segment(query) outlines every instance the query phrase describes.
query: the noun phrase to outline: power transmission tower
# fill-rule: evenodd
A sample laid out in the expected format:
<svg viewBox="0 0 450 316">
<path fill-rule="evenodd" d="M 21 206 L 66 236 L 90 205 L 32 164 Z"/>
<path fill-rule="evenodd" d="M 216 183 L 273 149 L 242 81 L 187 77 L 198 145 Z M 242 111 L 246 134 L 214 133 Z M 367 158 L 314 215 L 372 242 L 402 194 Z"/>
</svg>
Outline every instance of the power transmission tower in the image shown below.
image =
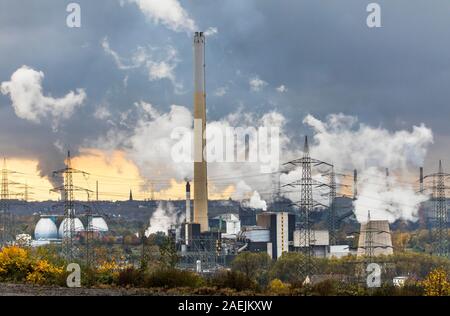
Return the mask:
<svg viewBox="0 0 450 316">
<path fill-rule="evenodd" d="M 8 242 L 13 240 L 16 232 L 15 229 L 15 217 L 11 210 L 11 205 L 12 196 L 20 196 L 25 194 L 11 191 L 9 188 L 12 185 L 23 185 L 19 183 L 9 180 L 9 175 L 19 173 L 19 172 L 8 170 L 6 164 L 6 157 L 3 160 L 3 165 L 1 171 L 1 179 L 0 202 L 0 244 L 4 244 Z"/>
<path fill-rule="evenodd" d="M 27 202 L 30 199 L 30 195 L 34 195 L 32 194 L 34 193 L 29 190 L 33 188 L 34 187 L 29 186 L 26 181 L 25 184 L 18 183 L 12 182 L 10 182 L 10 184 L 14 184 L 21 185 L 16 188 L 22 189 L 24 190 L 23 193 L 17 194 L 20 195 L 23 197 L 23 201 Z"/>
<path fill-rule="evenodd" d="M 5 157 L 3 161 L 2 176 L 1 197 L 2 200 L 8 200 L 9 198 L 8 178 L 8 171 L 6 167 L 6 159 Z"/>
<path fill-rule="evenodd" d="M 26 182 L 24 189 L 24 200 L 27 201 L 29 200 L 29 197 L 28 186 Z"/>
<path fill-rule="evenodd" d="M 435 253 L 439 256 L 448 257 L 449 253 L 448 230 L 448 215 L 446 195 L 446 189 L 448 189 L 445 182 L 446 178 L 450 176 L 450 174 L 444 172 L 443 169 L 441 160 L 439 160 L 438 172 L 430 175 L 425 176 L 424 179 L 429 177 L 433 177 L 433 188 L 432 188 L 435 212 L 434 226 L 433 235 L 433 239 L 435 246 Z"/>
<path fill-rule="evenodd" d="M 88 205 L 86 212 L 87 225 L 86 228 L 85 236 L 86 254 L 85 252 L 86 260 L 86 264 L 89 270 L 91 268 L 93 261 L 93 251 L 91 243 L 93 238 L 92 237 L 94 227 L 92 226 L 93 222 L 92 220 L 93 218 L 91 209 Z"/>
<path fill-rule="evenodd" d="M 312 222 L 311 213 L 313 212 L 314 208 L 320 205 L 325 206 L 315 201 L 313 197 L 313 187 L 325 184 L 312 180 L 312 166 L 326 165 L 331 167 L 331 164 L 326 163 L 310 157 L 308 139 L 306 135 L 305 139 L 303 153 L 303 157 L 299 159 L 288 162 L 285 165 L 301 166 L 302 171 L 300 180 L 286 185 L 291 186 L 300 186 L 300 193 L 301 197 L 299 202 L 293 203 L 299 207 L 299 213 L 296 217 L 296 229 L 300 231 L 300 245 L 302 245 L 301 250 L 305 256 L 305 260 L 301 271 L 303 278 L 311 277 L 311 275 L 317 271 L 313 261 L 315 240 L 315 234 L 312 228 Z"/>
<path fill-rule="evenodd" d="M 438 243 L 437 248 L 437 255 L 448 257 L 448 218 L 446 197 L 445 190 L 445 174 L 444 174 L 441 161 L 439 161 L 439 167 L 437 181 L 436 189 L 437 193 L 436 206 L 436 239 Z"/>
<path fill-rule="evenodd" d="M 76 251 L 74 243 L 75 235 L 75 221 L 76 219 L 74 205 L 74 190 L 78 190 L 90 192 L 92 191 L 82 188 L 73 186 L 73 174 L 78 173 L 86 177 L 89 173 L 72 168 L 70 151 L 68 151 L 65 168 L 57 171 L 52 172 L 54 176 L 62 176 L 64 180 L 63 186 L 54 189 L 51 191 L 62 191 L 64 199 L 64 210 L 62 250 L 64 257 L 69 261 L 73 260 L 76 256 Z"/>
<path fill-rule="evenodd" d="M 330 190 L 329 197 L 329 204 L 328 221 L 328 225 L 330 245 L 336 245 L 337 243 L 337 218 L 335 202 L 336 196 L 336 177 L 334 169 L 334 166 L 332 166 L 330 174 L 330 181 L 329 186 Z"/>
<path fill-rule="evenodd" d="M 1 233 L 0 240 L 2 246 L 8 239 L 8 235 L 7 230 L 9 226 L 9 202 L 8 204 L 9 199 L 8 178 L 8 172 L 6 168 L 6 160 L 4 157 L 2 170 L 1 174 L 2 174 L 1 190 L 0 199 L 0 225 Z"/>
<path fill-rule="evenodd" d="M 374 248 L 373 237 L 374 231 L 372 227 L 373 224 L 370 217 L 370 211 L 368 211 L 368 218 L 365 230 L 365 246 L 364 244 L 365 250 L 365 256 L 368 264 L 372 263 L 372 262 L 374 255 Z"/>
</svg>

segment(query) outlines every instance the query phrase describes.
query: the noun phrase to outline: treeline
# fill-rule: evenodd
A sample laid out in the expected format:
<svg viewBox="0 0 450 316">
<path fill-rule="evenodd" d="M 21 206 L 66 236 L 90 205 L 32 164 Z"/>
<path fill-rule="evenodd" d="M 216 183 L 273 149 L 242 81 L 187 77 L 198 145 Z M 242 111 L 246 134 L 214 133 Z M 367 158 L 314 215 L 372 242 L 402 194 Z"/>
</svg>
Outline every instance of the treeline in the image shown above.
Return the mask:
<svg viewBox="0 0 450 316">
<path fill-rule="evenodd" d="M 81 281 L 83 287 L 120 287 L 153 289 L 155 293 L 163 293 L 201 295 L 341 295 L 450 295 L 450 287 L 448 277 L 450 273 L 450 259 L 409 252 L 400 253 L 390 256 L 382 256 L 372 259 L 382 267 L 382 287 L 375 289 L 366 289 L 366 271 L 367 261 L 362 258 L 350 256 L 339 259 L 325 259 L 313 258 L 314 269 L 305 283 L 305 257 L 299 253 L 286 253 L 274 262 L 267 254 L 245 252 L 238 255 L 233 261 L 230 269 L 204 274 L 198 274 L 192 271 L 178 269 L 177 264 L 179 259 L 176 250 L 170 240 L 161 238 L 154 241 L 149 249 L 143 248 L 140 265 L 132 265 L 119 258 L 104 255 L 98 256 L 89 264 L 79 261 L 82 270 Z M 43 284 L 65 286 L 68 273 L 64 270 L 67 264 L 59 255 L 57 247 L 22 248 L 16 247 L 4 247 L 0 252 L 0 282 Z M 401 287 L 395 287 L 392 281 L 395 276 L 407 276 L 409 280 Z"/>
</svg>

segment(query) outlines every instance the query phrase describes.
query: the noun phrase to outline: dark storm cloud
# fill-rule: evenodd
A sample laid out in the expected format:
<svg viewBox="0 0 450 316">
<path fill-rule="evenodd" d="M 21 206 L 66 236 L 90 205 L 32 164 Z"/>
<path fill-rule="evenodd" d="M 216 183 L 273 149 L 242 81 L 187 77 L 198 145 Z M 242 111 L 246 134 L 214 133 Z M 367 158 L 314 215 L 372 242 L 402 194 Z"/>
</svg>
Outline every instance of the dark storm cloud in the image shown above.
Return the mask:
<svg viewBox="0 0 450 316">
<path fill-rule="evenodd" d="M 289 119 L 289 134 L 297 137 L 306 132 L 300 123 L 307 112 L 322 118 L 328 114 L 341 112 L 359 117 L 362 122 L 394 129 L 405 128 L 423 122 L 434 130 L 437 138 L 450 132 L 448 121 L 450 107 L 446 104 L 450 98 L 450 44 L 448 38 L 450 5 L 448 1 L 378 1 L 382 9 L 382 29 L 369 29 L 366 25 L 366 5 L 373 1 L 351 0 L 340 1 L 310 0 L 234 0 L 220 1 L 193 0 L 180 2 L 200 28 L 218 27 L 218 34 L 208 38 L 207 59 L 208 115 L 213 120 L 240 109 L 262 113 L 276 108 Z M 104 134 L 111 125 L 94 117 L 94 113 L 100 105 L 107 107 L 116 121 L 118 114 L 133 108 L 133 103 L 144 100 L 164 111 L 172 104 L 192 106 L 192 56 L 191 39 L 185 32 L 175 32 L 152 22 L 133 4 L 120 5 L 119 0 L 79 1 L 82 9 L 82 28 L 67 29 L 65 7 L 70 1 L 49 0 L 35 1 L 0 0 L 0 82 L 6 81 L 22 64 L 44 72 L 44 93 L 58 98 L 77 88 L 85 89 L 87 96 L 86 104 L 60 125 L 57 132 L 52 131 L 50 122 L 39 125 L 16 118 L 8 96 L 0 95 L 0 152 L 8 156 L 39 157 L 44 171 L 59 168 L 63 155 L 53 144 L 58 143 L 75 151 L 79 146 Z M 145 68 L 119 70 L 112 57 L 104 52 L 100 42 L 106 37 L 113 51 L 129 60 L 138 46 L 157 48 L 174 47 L 178 52 L 179 62 L 174 70 L 177 80 L 183 84 L 183 93 L 175 93 L 173 84 L 168 79 L 149 81 Z M 249 79 L 256 77 L 269 83 L 259 92 L 250 92 Z M 431 153 L 448 156 L 449 152 L 434 148 Z M 219 97 L 213 93 L 220 88 L 225 88 L 226 94 Z M 284 84 L 288 91 L 280 94 L 275 88 Z M 448 145 L 446 136 L 439 144 Z M 123 82 L 128 77 L 127 87 Z"/>
</svg>

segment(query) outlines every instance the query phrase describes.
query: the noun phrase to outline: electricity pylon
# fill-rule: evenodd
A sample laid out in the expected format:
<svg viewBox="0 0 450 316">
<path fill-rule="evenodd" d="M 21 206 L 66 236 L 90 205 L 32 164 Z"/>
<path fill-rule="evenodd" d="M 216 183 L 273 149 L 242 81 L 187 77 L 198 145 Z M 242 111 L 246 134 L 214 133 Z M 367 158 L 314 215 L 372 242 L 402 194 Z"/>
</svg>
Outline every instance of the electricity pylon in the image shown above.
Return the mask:
<svg viewBox="0 0 450 316">
<path fill-rule="evenodd" d="M 435 217 L 434 224 L 433 237 L 435 253 L 439 256 L 445 257 L 449 257 L 448 225 L 448 215 L 446 195 L 446 189 L 448 189 L 445 182 L 446 178 L 450 176 L 450 174 L 444 172 L 443 169 L 441 159 L 439 162 L 438 172 L 436 173 L 425 176 L 424 179 L 432 177 L 433 181 L 433 186 L 432 190 L 433 194 Z"/>
<path fill-rule="evenodd" d="M 337 244 L 337 221 L 335 201 L 336 197 L 336 177 L 334 169 L 334 166 L 332 166 L 330 174 L 329 189 L 330 187 L 329 200 L 328 225 L 330 245 L 334 245 L 333 246 Z"/>
<path fill-rule="evenodd" d="M 9 199 L 8 178 L 8 172 L 6 168 L 6 160 L 4 157 L 2 170 L 1 174 L 2 178 L 1 186 L 0 199 L 0 226 L 1 232 L 0 239 L 2 246 L 6 242 L 8 238 L 7 229 L 9 225 L 8 221 L 9 217 L 9 207 L 8 203 Z"/>
<path fill-rule="evenodd" d="M 74 205 L 74 191 L 86 191 L 91 192 L 91 191 L 83 188 L 77 187 L 73 185 L 73 174 L 77 173 L 85 176 L 90 175 L 83 171 L 72 168 L 70 150 L 68 153 L 64 169 L 58 170 L 53 172 L 54 176 L 62 175 L 64 180 L 63 186 L 52 189 L 53 192 L 63 192 L 64 206 L 64 212 L 62 244 L 62 248 L 63 256 L 69 261 L 73 260 L 76 256 L 76 251 L 74 243 L 75 241 L 75 218 L 76 220 Z"/>
<path fill-rule="evenodd" d="M 314 253 L 315 237 L 314 231 L 312 228 L 313 222 L 312 224 L 311 213 L 313 212 L 314 208 L 320 205 L 326 207 L 326 206 L 314 200 L 313 195 L 313 187 L 324 184 L 313 180 L 312 177 L 312 166 L 326 165 L 331 167 L 331 164 L 326 163 L 310 157 L 309 145 L 307 135 L 305 138 L 303 153 L 303 157 L 287 163 L 284 165 L 301 166 L 302 171 L 300 180 L 286 185 L 294 187 L 300 186 L 300 202 L 293 203 L 299 207 L 299 213 L 296 217 L 296 229 L 300 231 L 300 240 L 301 250 L 305 256 L 305 260 L 301 271 L 303 278 L 311 277 L 311 276 L 316 270 L 313 260 Z"/>
</svg>

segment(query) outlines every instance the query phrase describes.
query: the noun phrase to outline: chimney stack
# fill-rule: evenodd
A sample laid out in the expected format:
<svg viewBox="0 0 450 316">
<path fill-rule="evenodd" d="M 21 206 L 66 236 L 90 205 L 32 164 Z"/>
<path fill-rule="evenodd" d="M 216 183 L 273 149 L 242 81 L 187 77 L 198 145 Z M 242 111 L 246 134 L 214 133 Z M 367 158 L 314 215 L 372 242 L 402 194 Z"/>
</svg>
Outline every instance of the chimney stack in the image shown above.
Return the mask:
<svg viewBox="0 0 450 316">
<path fill-rule="evenodd" d="M 191 202 L 190 189 L 190 185 L 189 180 L 186 184 L 186 222 L 188 225 L 191 221 Z"/>
<path fill-rule="evenodd" d="M 205 133 L 206 127 L 206 104 L 205 81 L 205 38 L 203 32 L 196 32 L 194 38 L 194 215 L 193 222 L 200 224 L 200 231 L 205 232 L 209 230 L 208 217 L 208 198 L 207 175 L 207 163 L 203 155 L 206 145 Z"/>
<path fill-rule="evenodd" d="M 424 189 L 424 182 L 423 167 L 420 167 L 419 171 L 420 175 L 419 180 L 420 188 L 420 192 L 422 193 Z"/>
</svg>

